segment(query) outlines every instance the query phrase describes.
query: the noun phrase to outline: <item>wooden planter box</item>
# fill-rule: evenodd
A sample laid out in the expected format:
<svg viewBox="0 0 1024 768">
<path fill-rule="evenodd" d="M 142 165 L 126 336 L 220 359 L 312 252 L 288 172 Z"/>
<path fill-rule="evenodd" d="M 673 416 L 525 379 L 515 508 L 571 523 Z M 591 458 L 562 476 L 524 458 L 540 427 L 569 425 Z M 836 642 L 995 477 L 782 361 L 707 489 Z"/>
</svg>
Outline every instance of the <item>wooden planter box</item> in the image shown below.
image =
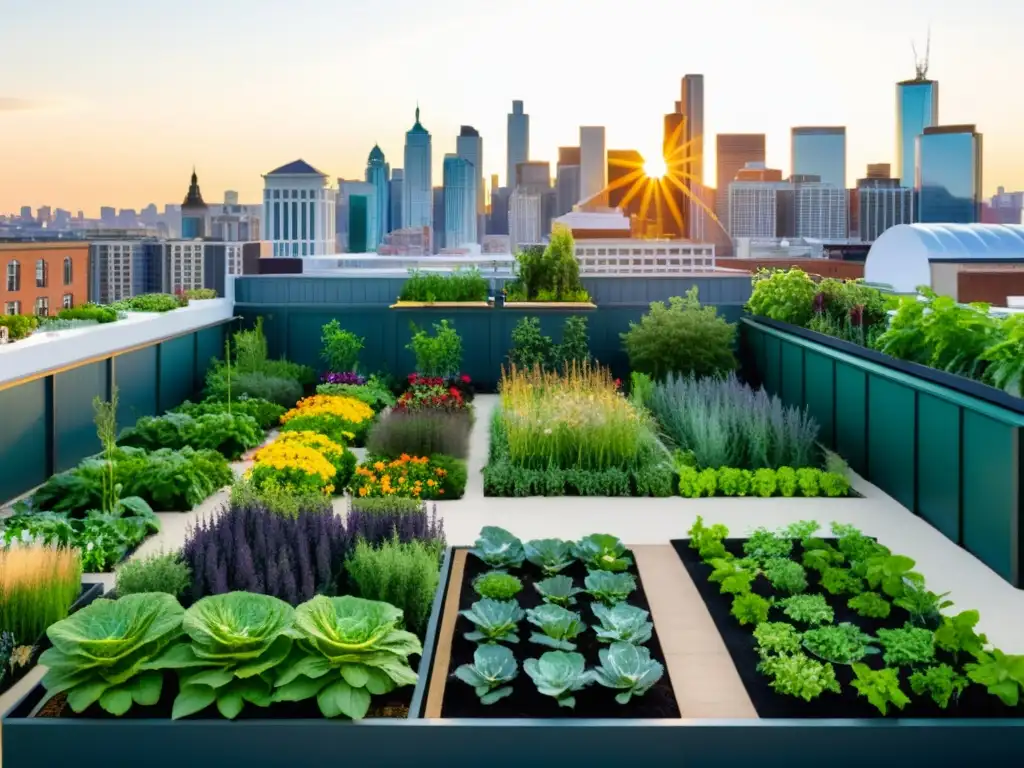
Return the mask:
<svg viewBox="0 0 1024 768">
<path fill-rule="evenodd" d="M 435 308 L 440 309 L 463 308 L 490 308 L 491 304 L 487 301 L 471 302 L 425 302 L 403 301 L 398 301 L 388 307 L 391 309 L 430 309 Z"/>
<path fill-rule="evenodd" d="M 542 302 L 538 301 L 516 302 L 510 302 L 506 301 L 504 307 L 509 309 L 530 310 L 563 310 L 570 311 L 593 310 L 597 309 L 597 305 L 591 302 Z"/>
</svg>

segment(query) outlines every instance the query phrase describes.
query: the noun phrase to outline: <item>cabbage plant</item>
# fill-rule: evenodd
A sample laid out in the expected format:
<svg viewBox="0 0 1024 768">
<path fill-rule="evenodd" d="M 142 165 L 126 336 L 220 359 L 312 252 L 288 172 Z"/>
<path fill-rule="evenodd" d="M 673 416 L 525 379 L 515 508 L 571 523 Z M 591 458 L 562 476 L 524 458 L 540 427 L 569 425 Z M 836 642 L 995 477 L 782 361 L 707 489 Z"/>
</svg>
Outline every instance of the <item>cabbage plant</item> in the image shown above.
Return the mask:
<svg viewBox="0 0 1024 768">
<path fill-rule="evenodd" d="M 613 573 L 605 571 L 590 571 L 584 581 L 585 591 L 596 599 L 609 605 L 624 601 L 636 588 L 636 581 L 630 573 Z"/>
<path fill-rule="evenodd" d="M 539 582 L 534 582 L 534 587 L 545 602 L 565 607 L 576 602 L 575 596 L 584 590 L 574 586 L 571 578 L 564 575 L 557 575 Z"/>
<path fill-rule="evenodd" d="M 474 663 L 460 665 L 454 673 L 457 678 L 473 687 L 482 704 L 490 705 L 512 694 L 513 688 L 509 684 L 518 674 L 518 665 L 511 650 L 501 645 L 485 645 L 477 646 L 474 655 Z"/>
<path fill-rule="evenodd" d="M 614 697 L 619 704 L 627 704 L 633 696 L 642 696 L 664 675 L 664 666 L 651 658 L 649 649 L 628 643 L 616 642 L 608 648 L 599 650 L 600 665 L 592 672 L 594 680 L 602 686 L 622 691 Z"/>
<path fill-rule="evenodd" d="M 494 643 L 503 642 L 517 643 L 519 639 L 516 633 L 518 623 L 524 618 L 524 612 L 515 600 L 501 601 L 485 598 L 476 602 L 467 610 L 460 611 L 460 614 L 476 626 L 476 631 L 464 634 L 466 639 L 476 642 Z"/>
<path fill-rule="evenodd" d="M 268 707 L 272 702 L 276 668 L 286 660 L 292 650 L 294 629 L 294 609 L 287 602 L 271 596 L 246 592 L 232 592 L 201 598 L 186 611 L 182 627 L 192 643 L 173 646 L 157 660 L 163 668 L 179 668 L 179 692 L 173 704 L 172 719 L 178 719 L 201 711 L 215 703 L 221 715 L 229 719 L 237 718 L 247 701 L 259 707 Z"/>
<path fill-rule="evenodd" d="M 73 711 L 80 713 L 98 701 L 100 708 L 116 716 L 124 715 L 134 704 L 146 706 L 156 704 L 161 697 L 163 680 L 162 667 L 155 661 L 165 649 L 182 635 L 182 621 L 185 611 L 172 595 L 161 593 L 137 593 L 117 600 L 99 599 L 65 619 L 50 626 L 47 635 L 53 646 L 40 656 L 39 663 L 49 668 L 42 681 L 49 697 L 64 692 Z"/>
<path fill-rule="evenodd" d="M 648 620 L 650 614 L 641 608 L 622 603 L 609 607 L 599 602 L 594 602 L 591 609 L 601 625 L 594 627 L 598 639 L 603 642 L 625 642 L 638 645 L 648 642 L 652 638 L 653 623 Z"/>
<path fill-rule="evenodd" d="M 522 565 L 525 555 L 522 542 L 508 531 L 502 528 L 494 526 L 484 526 L 473 548 L 469 550 L 471 554 L 475 555 L 492 568 L 505 569 L 517 568 Z"/>
<path fill-rule="evenodd" d="M 422 653 L 421 641 L 413 634 L 399 628 L 403 621 L 403 611 L 387 603 L 350 596 L 330 598 L 319 595 L 295 608 L 295 626 L 299 639 L 288 658 L 279 668 L 275 684 L 274 701 L 300 701 L 316 696 L 321 713 L 328 718 L 344 715 L 355 720 L 363 718 L 369 710 L 372 695 L 384 695 L 397 687 L 416 684 L 417 674 L 409 665 L 408 656 Z"/>
<path fill-rule="evenodd" d="M 559 706 L 574 708 L 575 703 L 574 693 L 584 688 L 592 682 L 592 674 L 584 670 L 585 662 L 583 655 L 573 652 L 552 651 L 544 653 L 539 659 L 527 659 L 522 666 L 533 681 L 539 693 L 555 698 Z"/>
<path fill-rule="evenodd" d="M 544 603 L 536 608 L 526 610 L 526 618 L 532 624 L 540 628 L 541 633 L 533 632 L 530 637 L 530 642 L 555 648 L 559 650 L 568 651 L 576 651 L 576 645 L 573 641 L 586 627 L 579 614 L 557 605 Z"/>
<path fill-rule="evenodd" d="M 583 538 L 574 544 L 572 550 L 575 557 L 583 562 L 589 569 L 596 570 L 617 572 L 626 571 L 633 561 L 626 553 L 626 548 L 622 541 L 616 537 L 608 534 L 592 534 Z"/>
<path fill-rule="evenodd" d="M 572 547 L 571 543 L 558 539 L 542 539 L 528 541 L 523 544 L 526 559 L 541 569 L 545 576 L 552 576 L 572 565 L 575 559 L 571 551 Z"/>
</svg>

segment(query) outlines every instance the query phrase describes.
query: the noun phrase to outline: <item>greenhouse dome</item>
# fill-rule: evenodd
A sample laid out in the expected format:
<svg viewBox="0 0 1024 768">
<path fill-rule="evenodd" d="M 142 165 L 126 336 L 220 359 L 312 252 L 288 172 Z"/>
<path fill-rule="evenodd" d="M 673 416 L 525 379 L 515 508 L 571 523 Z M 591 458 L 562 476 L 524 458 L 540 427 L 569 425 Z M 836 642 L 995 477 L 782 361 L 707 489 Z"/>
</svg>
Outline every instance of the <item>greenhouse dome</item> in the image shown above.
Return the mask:
<svg viewBox="0 0 1024 768">
<path fill-rule="evenodd" d="M 865 282 L 891 285 L 896 292 L 911 293 L 920 285 L 932 285 L 931 264 L 937 262 L 978 264 L 1024 262 L 1024 225 L 972 224 L 911 224 L 895 226 L 885 231 L 872 245 L 865 264 Z"/>
</svg>

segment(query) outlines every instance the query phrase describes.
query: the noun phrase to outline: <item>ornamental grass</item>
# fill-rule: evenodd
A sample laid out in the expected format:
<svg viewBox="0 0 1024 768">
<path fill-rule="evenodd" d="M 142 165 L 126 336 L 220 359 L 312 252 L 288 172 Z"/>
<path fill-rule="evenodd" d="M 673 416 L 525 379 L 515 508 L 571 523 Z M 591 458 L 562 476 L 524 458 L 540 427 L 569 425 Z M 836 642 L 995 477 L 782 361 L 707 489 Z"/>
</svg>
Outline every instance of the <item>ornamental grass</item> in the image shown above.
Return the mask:
<svg viewBox="0 0 1024 768">
<path fill-rule="evenodd" d="M 259 451 L 255 464 L 245 475 L 257 488 L 271 480 L 299 492 L 315 490 L 329 496 L 335 489 L 334 480 L 337 474 L 335 466 L 317 450 L 297 443 L 289 442 L 281 443 L 276 441 Z"/>
<path fill-rule="evenodd" d="M 655 439 L 649 416 L 625 398 L 608 370 L 597 365 L 572 363 L 563 374 L 542 370 L 539 365 L 527 370 L 512 366 L 503 372 L 500 387 L 503 427 L 507 438 L 509 458 L 514 465 L 524 468 L 545 470 L 550 468 L 592 470 L 633 467 L 644 461 L 645 451 Z"/>
<path fill-rule="evenodd" d="M 18 644 L 34 645 L 50 625 L 67 617 L 70 607 L 79 596 L 82 570 L 79 550 L 38 545 L 17 545 L 0 550 L 0 634 L 10 632 Z"/>
</svg>

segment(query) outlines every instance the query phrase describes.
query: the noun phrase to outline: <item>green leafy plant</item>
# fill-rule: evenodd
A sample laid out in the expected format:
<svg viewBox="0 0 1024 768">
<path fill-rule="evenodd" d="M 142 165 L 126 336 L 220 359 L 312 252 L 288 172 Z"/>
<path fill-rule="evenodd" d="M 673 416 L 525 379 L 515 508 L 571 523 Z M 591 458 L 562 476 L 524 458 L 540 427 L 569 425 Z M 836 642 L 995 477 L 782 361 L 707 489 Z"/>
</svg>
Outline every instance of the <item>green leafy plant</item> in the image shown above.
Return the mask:
<svg viewBox="0 0 1024 768">
<path fill-rule="evenodd" d="M 866 578 L 871 588 L 876 590 L 880 587 L 885 594 L 893 598 L 902 597 L 908 585 L 923 587 L 924 581 L 923 576 L 913 571 L 916 562 L 911 558 L 900 555 L 891 555 L 883 554 L 870 558 L 867 563 Z"/>
<path fill-rule="evenodd" d="M 557 539 L 542 539 L 525 542 L 523 546 L 526 559 L 541 569 L 546 576 L 553 576 L 571 565 L 575 560 L 572 551 L 572 543 Z"/>
<path fill-rule="evenodd" d="M 614 573 L 606 571 L 589 571 L 584 581 L 585 591 L 594 598 L 606 604 L 611 605 L 626 600 L 637 587 L 634 577 L 628 573 Z"/>
<path fill-rule="evenodd" d="M 559 650 L 568 651 L 576 651 L 576 644 L 572 641 L 587 627 L 583 623 L 579 614 L 557 605 L 546 603 L 526 611 L 527 621 L 540 629 L 541 633 L 535 632 L 531 633 L 530 642 L 555 648 Z"/>
<path fill-rule="evenodd" d="M 513 687 L 508 684 L 518 676 L 518 665 L 513 654 L 507 647 L 499 645 L 480 645 L 475 649 L 473 664 L 464 664 L 459 666 L 454 673 L 457 678 L 474 688 L 475 692 L 483 705 L 491 705 L 513 693 Z"/>
<path fill-rule="evenodd" d="M 723 543 L 729 534 L 728 528 L 721 524 L 715 524 L 710 527 L 705 526 L 702 516 L 698 515 L 694 524 L 688 532 L 690 548 L 697 550 L 702 560 L 706 562 L 711 559 L 725 557 L 727 553 Z"/>
<path fill-rule="evenodd" d="M 854 575 L 850 570 L 839 567 L 832 567 L 824 570 L 821 575 L 820 586 L 832 595 L 838 595 L 849 594 L 854 595 L 859 594 L 864 590 L 863 580 Z"/>
<path fill-rule="evenodd" d="M 165 649 L 181 636 L 184 610 L 173 596 L 166 594 L 140 593 L 114 601 L 101 598 L 49 628 L 47 634 L 53 646 L 40 656 L 39 663 L 49 668 L 42 682 L 49 697 L 66 692 L 68 705 L 78 714 L 96 703 L 104 710 L 116 716 L 124 715 L 134 704 L 147 706 L 156 704 L 160 699 L 163 683 L 162 667 L 155 662 Z"/>
<path fill-rule="evenodd" d="M 730 613 L 742 625 L 752 624 L 757 625 L 766 621 L 772 604 L 769 600 L 752 593 L 747 594 L 741 594 L 734 597 Z"/>
<path fill-rule="evenodd" d="M 152 555 L 147 557 L 128 560 L 115 569 L 115 588 L 118 598 L 129 594 L 146 593 L 166 593 L 180 598 L 192 581 L 191 569 L 182 560 L 178 553 Z"/>
<path fill-rule="evenodd" d="M 472 604 L 469 610 L 460 611 L 460 615 L 476 626 L 475 631 L 465 634 L 465 638 L 473 642 L 496 643 L 517 643 L 519 639 L 517 634 L 518 624 L 524 617 L 524 612 L 515 600 L 501 601 L 484 598 Z"/>
<path fill-rule="evenodd" d="M 559 369 L 566 370 L 573 366 L 581 366 L 589 364 L 591 360 L 587 327 L 587 317 L 580 315 L 574 315 L 566 318 L 563 325 L 562 341 L 554 350 L 555 362 Z"/>
<path fill-rule="evenodd" d="M 870 653 L 877 652 L 872 646 L 874 639 L 852 624 L 846 622 L 836 625 L 828 625 L 807 630 L 803 635 L 802 640 L 804 648 L 814 655 L 828 662 L 847 665 L 859 661 Z"/>
<path fill-rule="evenodd" d="M 186 401 L 173 410 L 174 413 L 181 413 L 196 417 L 208 414 L 214 414 L 227 413 L 251 416 L 256 420 L 260 429 L 266 430 L 279 423 L 281 416 L 286 412 L 286 408 L 279 404 L 258 398 L 242 395 L 223 401 L 209 400 L 198 403 Z"/>
<path fill-rule="evenodd" d="M 604 648 L 599 651 L 600 665 L 593 670 L 593 680 L 604 687 L 620 691 L 615 697 L 616 702 L 622 705 L 628 704 L 632 698 L 642 696 L 664 676 L 664 666 L 651 658 L 649 649 L 626 642 L 615 642 L 608 648 Z"/>
<path fill-rule="evenodd" d="M 287 603 L 272 596 L 242 592 L 233 592 L 202 598 L 186 611 L 182 627 L 191 642 L 173 646 L 155 661 L 161 667 L 178 669 L 180 688 L 173 705 L 172 720 L 198 713 L 215 703 L 222 717 L 233 719 L 241 713 L 247 701 L 262 708 L 270 705 L 276 668 L 283 664 L 291 652 L 294 609 Z"/>
<path fill-rule="evenodd" d="M 145 416 L 139 419 L 134 426 L 123 430 L 118 438 L 118 444 L 137 447 L 152 451 L 162 448 L 178 449 L 188 447 L 198 450 L 214 450 L 230 459 L 236 459 L 246 451 L 259 445 L 263 441 L 264 435 L 256 419 L 246 414 L 221 412 L 192 416 L 182 413 L 171 413 L 156 417 Z"/>
<path fill-rule="evenodd" d="M 775 558 L 788 558 L 792 550 L 793 544 L 789 538 L 775 533 L 764 528 L 757 528 L 750 536 L 743 546 L 744 553 L 762 563 Z"/>
<path fill-rule="evenodd" d="M 572 546 L 572 555 L 585 564 L 589 569 L 616 572 L 626 571 L 633 563 L 632 559 L 626 554 L 627 550 L 622 541 L 616 537 L 608 534 L 592 534 L 581 539 Z"/>
<path fill-rule="evenodd" d="M 796 562 L 789 560 L 778 558 L 769 560 L 765 563 L 764 573 L 774 588 L 788 594 L 795 594 L 803 592 L 807 587 L 807 581 L 806 572 L 803 566 Z"/>
<path fill-rule="evenodd" d="M 818 291 L 813 279 L 801 269 L 760 270 L 753 276 L 753 291 L 745 309 L 752 314 L 762 316 L 803 327 L 807 325 L 813 314 L 814 299 Z"/>
<path fill-rule="evenodd" d="M 479 537 L 470 553 L 481 559 L 489 566 L 493 568 L 517 568 L 521 566 L 525 557 L 524 547 L 521 541 L 505 529 L 495 526 L 486 526 L 481 529 Z"/>
<path fill-rule="evenodd" d="M 439 563 L 436 549 L 427 542 L 416 539 L 403 543 L 395 530 L 391 539 L 374 546 L 361 539 L 357 541 L 354 550 L 344 565 L 351 581 L 362 598 L 388 603 L 402 610 L 406 624 L 405 628 L 415 633 L 422 633 L 425 629 L 439 580 Z"/>
<path fill-rule="evenodd" d="M 338 372 L 358 371 L 358 362 L 359 356 L 364 346 L 364 339 L 349 331 L 342 329 L 337 319 L 333 319 L 322 327 L 321 334 L 322 351 L 321 357 L 327 365 L 329 371 Z"/>
<path fill-rule="evenodd" d="M 533 681 L 539 693 L 555 698 L 559 706 L 571 708 L 575 706 L 574 692 L 581 690 L 592 682 L 592 676 L 585 671 L 585 659 L 580 653 L 559 651 L 550 651 L 541 655 L 539 659 L 528 659 L 523 663 L 523 668 Z"/>
<path fill-rule="evenodd" d="M 888 617 L 891 611 L 891 607 L 890 603 L 877 593 L 871 592 L 865 592 L 849 599 L 847 605 L 859 615 L 864 617 L 871 618 L 884 619 Z"/>
<path fill-rule="evenodd" d="M 943 709 L 947 708 L 951 698 L 956 700 L 959 696 L 970 684 L 969 680 L 956 672 L 952 667 L 946 664 L 939 664 L 914 673 L 910 676 L 909 681 L 914 694 L 920 696 L 927 695 Z"/>
<path fill-rule="evenodd" d="M 968 610 L 951 617 L 943 617 L 941 624 L 936 630 L 934 636 L 936 646 L 945 651 L 953 654 L 958 661 L 961 653 L 966 653 L 976 658 L 983 654 L 988 642 L 986 635 L 976 633 L 975 628 L 981 619 L 978 610 Z"/>
<path fill-rule="evenodd" d="M 478 577 L 473 583 L 474 590 L 480 597 L 503 601 L 513 599 L 523 588 L 522 580 L 503 571 L 491 571 Z"/>
<path fill-rule="evenodd" d="M 782 622 L 766 622 L 761 623 L 756 626 L 753 633 L 757 644 L 757 650 L 762 659 L 771 656 L 785 654 L 798 654 L 801 649 L 801 634 L 790 624 Z"/>
<path fill-rule="evenodd" d="M 852 668 L 856 677 L 852 683 L 853 687 L 884 715 L 886 715 L 890 704 L 901 710 L 911 701 L 900 688 L 899 673 L 897 669 L 886 668 L 879 670 L 873 670 L 863 664 L 854 664 Z"/>
<path fill-rule="evenodd" d="M 593 627 L 600 642 L 621 642 L 639 645 L 646 643 L 652 638 L 653 623 L 649 621 L 650 614 L 642 609 L 622 602 L 609 607 L 599 602 L 592 604 L 592 611 L 601 624 Z"/>
<path fill-rule="evenodd" d="M 780 530 L 780 534 L 786 538 L 793 540 L 804 542 L 812 539 L 821 526 L 817 521 L 811 520 L 804 520 L 789 524 Z"/>
<path fill-rule="evenodd" d="M 416 372 L 424 376 L 431 377 L 451 378 L 458 375 L 461 368 L 463 352 L 461 337 L 448 320 L 441 320 L 440 323 L 433 324 L 434 334 L 430 334 L 425 330 L 414 327 L 412 338 L 406 348 L 414 354 L 416 361 Z"/>
<path fill-rule="evenodd" d="M 822 573 L 831 568 L 845 563 L 845 555 L 830 544 L 820 539 L 811 538 L 805 541 L 801 561 L 805 568 Z"/>
<path fill-rule="evenodd" d="M 977 656 L 977 663 L 967 663 L 964 668 L 970 680 L 986 687 L 989 693 L 998 697 L 1008 706 L 1015 707 L 1019 703 L 1021 690 L 1024 686 L 1024 655 L 1008 655 L 997 649 L 993 649 L 991 653 L 983 652 Z"/>
<path fill-rule="evenodd" d="M 760 672 L 772 678 L 771 687 L 778 693 L 799 698 L 809 702 L 827 692 L 840 693 L 841 687 L 835 676 L 834 667 L 829 663 L 823 663 L 808 657 L 802 653 L 784 654 L 764 658 L 758 666 Z"/>
<path fill-rule="evenodd" d="M 919 585 L 911 582 L 906 585 L 903 593 L 892 602 L 909 613 L 913 622 L 931 627 L 936 625 L 941 619 L 941 609 L 954 605 L 952 601 L 944 599 L 950 593 L 937 594 L 926 589 L 923 584 Z"/>
<path fill-rule="evenodd" d="M 800 624 L 817 625 L 831 623 L 834 618 L 833 610 L 824 597 L 818 594 L 810 595 L 795 595 L 782 599 L 777 603 L 787 617 Z"/>
<path fill-rule="evenodd" d="M 344 715 L 358 721 L 369 711 L 371 696 L 387 694 L 397 686 L 414 685 L 418 675 L 409 667 L 408 656 L 423 653 L 420 641 L 411 633 L 398 628 L 403 621 L 402 610 L 389 604 L 350 596 L 330 598 L 318 595 L 295 609 L 295 627 L 299 638 L 292 653 L 280 667 L 275 682 L 274 701 L 302 701 L 315 696 L 322 714 L 329 718 Z"/>
<path fill-rule="evenodd" d="M 559 575 L 534 583 L 535 590 L 541 595 L 544 602 L 566 607 L 576 602 L 575 596 L 584 590 L 574 586 L 571 578 L 564 575 Z"/>
<path fill-rule="evenodd" d="M 539 317 L 533 316 L 522 318 L 513 329 L 511 337 L 512 347 L 509 353 L 509 362 L 516 367 L 524 369 L 531 369 L 536 366 L 543 368 L 549 366 L 554 358 L 555 352 L 555 345 L 551 338 L 542 333 Z"/>
<path fill-rule="evenodd" d="M 744 497 L 749 494 L 751 481 L 753 476 L 750 471 L 732 467 L 722 467 L 717 470 L 717 483 L 720 495 L 731 497 Z"/>
<path fill-rule="evenodd" d="M 109 307 L 119 312 L 146 312 L 161 313 L 171 311 L 186 305 L 187 301 L 184 296 L 180 298 L 172 294 L 158 293 L 151 293 L 147 294 L 141 294 L 112 303 Z"/>
<path fill-rule="evenodd" d="M 566 227 L 560 225 L 553 228 L 549 244 L 545 247 L 526 247 L 516 254 L 518 279 L 507 287 L 510 300 L 529 301 L 589 301 L 589 296 L 580 283 L 578 262 L 575 255 L 575 246 L 571 231 Z"/>
<path fill-rule="evenodd" d="M 751 586 L 758 574 L 755 564 L 732 558 L 717 558 L 710 561 L 713 570 L 709 577 L 709 581 L 720 583 L 720 594 L 745 594 L 751 592 Z"/>
<path fill-rule="evenodd" d="M 402 287 L 398 301 L 409 302 L 482 302 L 488 300 L 489 284 L 477 268 L 470 269 L 456 269 L 446 274 L 411 270 L 408 278 Z"/>
</svg>

